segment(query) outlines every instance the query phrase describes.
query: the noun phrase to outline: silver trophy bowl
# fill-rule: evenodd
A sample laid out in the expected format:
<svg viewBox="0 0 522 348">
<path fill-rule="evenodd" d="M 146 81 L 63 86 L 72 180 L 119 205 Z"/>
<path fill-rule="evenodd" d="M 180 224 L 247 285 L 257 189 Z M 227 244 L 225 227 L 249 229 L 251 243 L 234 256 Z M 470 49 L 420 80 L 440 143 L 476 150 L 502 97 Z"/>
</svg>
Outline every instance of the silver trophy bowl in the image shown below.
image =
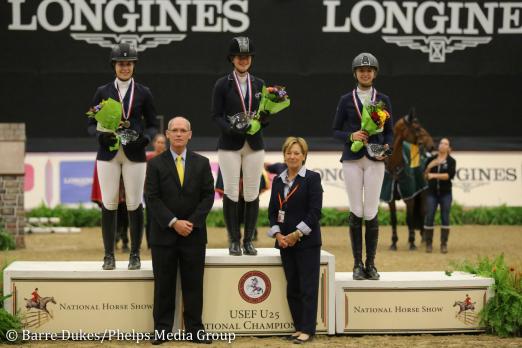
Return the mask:
<svg viewBox="0 0 522 348">
<path fill-rule="evenodd" d="M 368 153 L 371 157 L 378 157 L 387 156 L 391 155 L 391 150 L 387 149 L 386 149 L 384 145 L 372 143 L 369 143 L 365 145 Z"/>
<path fill-rule="evenodd" d="M 137 131 L 130 129 L 120 128 L 116 130 L 116 133 L 119 137 L 122 145 L 126 145 L 129 143 L 138 139 L 139 135 Z"/>
<path fill-rule="evenodd" d="M 250 125 L 251 122 L 254 118 L 256 114 L 255 112 L 240 112 L 236 114 L 231 116 L 228 116 L 229 121 L 233 128 L 237 129 L 238 130 L 243 130 Z"/>
</svg>

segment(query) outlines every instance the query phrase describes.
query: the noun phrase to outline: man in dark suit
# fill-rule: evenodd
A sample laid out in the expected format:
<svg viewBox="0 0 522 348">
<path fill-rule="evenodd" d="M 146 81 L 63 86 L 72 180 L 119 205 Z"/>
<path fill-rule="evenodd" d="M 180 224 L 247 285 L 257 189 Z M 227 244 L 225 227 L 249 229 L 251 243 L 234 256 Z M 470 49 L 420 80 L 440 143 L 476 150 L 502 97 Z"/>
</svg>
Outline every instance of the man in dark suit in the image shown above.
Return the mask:
<svg viewBox="0 0 522 348">
<path fill-rule="evenodd" d="M 172 332 L 175 308 L 175 294 L 177 271 L 179 265 L 183 298 L 183 314 L 186 333 L 186 337 L 197 343 L 212 343 L 203 338 L 202 310 L 203 304 L 203 279 L 207 238 L 206 218 L 214 202 L 214 183 L 208 158 L 187 150 L 186 146 L 192 135 L 190 122 L 182 117 L 176 117 L 169 121 L 166 135 L 170 143 L 170 148 L 148 162 L 146 181 L 146 195 L 151 214 L 151 223 L 150 240 L 155 288 L 153 313 L 156 336 L 152 344 L 162 344 L 166 339 L 168 333 Z"/>
</svg>

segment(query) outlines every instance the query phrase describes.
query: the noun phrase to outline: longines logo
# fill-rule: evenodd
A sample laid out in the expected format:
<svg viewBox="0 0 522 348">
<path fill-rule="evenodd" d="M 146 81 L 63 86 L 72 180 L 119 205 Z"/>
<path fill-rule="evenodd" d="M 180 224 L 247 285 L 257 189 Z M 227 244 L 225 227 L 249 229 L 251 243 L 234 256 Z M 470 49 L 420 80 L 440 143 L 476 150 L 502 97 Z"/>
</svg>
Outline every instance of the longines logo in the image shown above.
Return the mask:
<svg viewBox="0 0 522 348">
<path fill-rule="evenodd" d="M 491 184 L 493 182 L 510 182 L 517 181 L 518 177 L 516 168 L 491 168 L 484 167 L 480 168 L 464 167 L 457 169 L 454 184 L 454 186 L 460 188 L 465 192 L 470 192 L 474 189 L 483 186 Z"/>
<path fill-rule="evenodd" d="M 112 47 L 115 43 L 126 42 L 133 43 L 141 51 L 177 41 L 183 41 L 189 32 L 225 32 L 240 33 L 249 29 L 250 21 L 248 14 L 248 0 L 45 0 L 41 1 L 7 0 L 11 7 L 11 20 L 7 30 L 34 31 L 41 29 L 52 32 L 69 31 L 72 38 L 105 47 Z M 190 22 L 189 16 L 193 12 L 195 16 L 194 24 Z"/>
<path fill-rule="evenodd" d="M 341 0 L 323 0 L 323 4 L 326 9 L 326 24 L 322 27 L 322 32 L 349 32 L 353 30 L 365 34 L 382 33 L 381 37 L 385 42 L 420 51 L 429 55 L 429 62 L 436 63 L 445 63 L 446 55 L 455 51 L 490 43 L 493 38 L 492 34 L 522 34 L 522 22 L 521 18 L 522 2 L 481 2 L 405 1 L 401 2 L 393 1 L 362 0 L 355 3 L 349 12 L 349 16 L 344 18 L 344 23 L 337 20 L 346 14 L 343 6 L 343 13 L 338 13 Z"/>
</svg>

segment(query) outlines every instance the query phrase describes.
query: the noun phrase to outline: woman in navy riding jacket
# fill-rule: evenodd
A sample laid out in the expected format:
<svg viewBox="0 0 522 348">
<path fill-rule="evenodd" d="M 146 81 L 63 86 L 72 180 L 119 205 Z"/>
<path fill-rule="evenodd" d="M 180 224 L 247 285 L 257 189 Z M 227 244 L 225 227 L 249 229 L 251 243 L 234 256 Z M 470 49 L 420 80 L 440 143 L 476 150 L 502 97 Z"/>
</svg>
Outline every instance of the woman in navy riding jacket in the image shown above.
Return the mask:
<svg viewBox="0 0 522 348">
<path fill-rule="evenodd" d="M 378 240 L 378 212 L 379 198 L 384 175 L 384 155 L 371 156 L 366 147 L 356 152 L 352 151 L 351 147 L 354 141 L 361 141 L 367 144 L 377 144 L 388 150 L 393 140 L 392 120 L 391 115 L 392 107 L 389 97 L 379 92 L 372 86 L 379 69 L 379 64 L 376 58 L 370 53 L 361 53 L 355 57 L 352 63 L 352 72 L 357 82 L 357 86 L 350 92 L 342 96 L 338 104 L 333 126 L 334 137 L 340 140 L 344 145 L 341 159 L 345 185 L 349 200 L 350 210 L 349 220 L 350 236 L 354 260 L 353 279 L 357 280 L 368 279 L 376 280 L 380 277 L 375 266 L 375 257 Z M 361 129 L 361 123 L 363 108 L 371 102 L 377 102 L 382 101 L 391 117 L 384 122 L 383 131 L 371 136 L 365 131 Z M 362 223 L 365 219 L 366 266 L 362 260 Z"/>
</svg>

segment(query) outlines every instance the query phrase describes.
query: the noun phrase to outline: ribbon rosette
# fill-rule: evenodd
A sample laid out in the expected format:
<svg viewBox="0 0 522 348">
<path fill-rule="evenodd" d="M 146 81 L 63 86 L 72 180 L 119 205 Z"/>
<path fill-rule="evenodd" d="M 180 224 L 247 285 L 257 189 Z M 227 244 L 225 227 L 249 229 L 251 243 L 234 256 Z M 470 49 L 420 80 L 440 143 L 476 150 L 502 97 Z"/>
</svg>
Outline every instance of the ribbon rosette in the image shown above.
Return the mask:
<svg viewBox="0 0 522 348">
<path fill-rule="evenodd" d="M 119 129 L 122 112 L 122 107 L 121 103 L 111 98 L 107 98 L 109 99 L 104 100 L 98 105 L 90 109 L 86 114 L 89 117 L 95 118 L 98 123 L 96 129 L 101 132 L 107 132 L 116 134 L 116 130 Z M 118 150 L 120 145 L 120 140 L 119 136 L 116 136 L 117 140 L 116 144 L 110 147 L 110 150 L 113 151 Z"/>
<path fill-rule="evenodd" d="M 386 120 L 390 118 L 390 114 L 385 108 L 385 104 L 382 100 L 378 102 L 371 102 L 367 105 L 364 105 L 361 116 L 361 130 L 365 131 L 371 136 L 376 134 L 382 132 Z M 357 140 L 352 143 L 351 148 L 351 152 L 357 152 L 361 150 L 364 145 L 362 141 Z"/>
</svg>

